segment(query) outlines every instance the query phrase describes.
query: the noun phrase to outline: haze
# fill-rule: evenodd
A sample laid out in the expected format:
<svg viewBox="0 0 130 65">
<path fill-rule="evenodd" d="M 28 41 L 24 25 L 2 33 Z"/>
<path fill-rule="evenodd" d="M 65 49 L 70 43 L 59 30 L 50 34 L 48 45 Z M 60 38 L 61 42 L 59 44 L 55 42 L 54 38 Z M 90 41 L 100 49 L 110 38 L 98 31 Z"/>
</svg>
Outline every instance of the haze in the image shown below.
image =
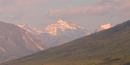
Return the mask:
<svg viewBox="0 0 130 65">
<path fill-rule="evenodd" d="M 101 25 L 109 23 L 116 24 L 122 23 L 124 21 L 129 20 L 130 14 L 130 0 L 0 0 L 0 20 L 3 22 L 11 23 L 16 24 L 16 25 L 20 23 L 27 24 L 31 25 L 31 26 L 39 29 L 42 30 L 49 24 L 51 24 L 57 22 L 57 20 L 61 19 L 67 22 L 74 22 L 81 26 L 85 28 L 90 32 L 93 32 Z"/>
</svg>

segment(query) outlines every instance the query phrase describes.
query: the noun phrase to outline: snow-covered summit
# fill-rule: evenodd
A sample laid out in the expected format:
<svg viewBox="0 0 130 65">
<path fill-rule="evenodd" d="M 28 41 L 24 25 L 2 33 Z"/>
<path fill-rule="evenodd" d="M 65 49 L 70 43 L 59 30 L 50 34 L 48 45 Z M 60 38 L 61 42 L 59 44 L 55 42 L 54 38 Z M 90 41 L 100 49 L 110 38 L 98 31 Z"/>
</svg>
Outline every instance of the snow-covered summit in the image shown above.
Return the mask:
<svg viewBox="0 0 130 65">
<path fill-rule="evenodd" d="M 32 27 L 30 25 L 26 24 L 27 25 L 22 24 L 18 24 L 19 27 L 26 30 L 34 35 L 37 35 L 43 33 L 42 31 Z"/>
<path fill-rule="evenodd" d="M 115 26 L 115 25 L 108 23 L 110 24 L 105 24 L 100 26 L 96 31 L 97 32 L 107 29 L 111 28 L 111 27 Z"/>
<path fill-rule="evenodd" d="M 49 33 L 50 35 L 54 35 L 55 36 L 60 32 L 64 32 L 68 30 L 69 29 L 70 30 L 83 29 L 85 28 L 79 26 L 74 23 L 68 23 L 60 19 L 59 19 L 56 24 L 52 24 L 47 26 L 44 30 L 44 33 Z"/>
<path fill-rule="evenodd" d="M 104 24 L 106 25 L 101 25 L 101 28 L 107 29 L 113 27 L 113 25 L 111 24 Z"/>
</svg>

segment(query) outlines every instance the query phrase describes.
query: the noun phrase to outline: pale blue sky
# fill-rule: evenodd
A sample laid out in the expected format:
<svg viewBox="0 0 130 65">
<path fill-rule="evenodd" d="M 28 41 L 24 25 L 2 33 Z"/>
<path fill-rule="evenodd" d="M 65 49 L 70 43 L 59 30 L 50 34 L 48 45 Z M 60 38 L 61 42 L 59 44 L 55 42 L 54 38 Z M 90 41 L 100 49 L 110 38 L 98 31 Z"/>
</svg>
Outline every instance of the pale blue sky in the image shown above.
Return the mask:
<svg viewBox="0 0 130 65">
<path fill-rule="evenodd" d="M 16 24 L 16 25 L 20 23 L 27 24 L 28 24 L 31 26 L 39 29 L 42 30 L 48 25 L 52 23 L 56 23 L 58 19 L 62 19 L 63 21 L 70 22 L 74 22 L 81 26 L 85 28 L 90 32 L 94 32 L 100 25 L 106 24 L 108 23 L 117 24 L 121 23 L 130 19 L 130 0 L 1 0 L 0 3 L 0 20 L 4 22 Z"/>
</svg>

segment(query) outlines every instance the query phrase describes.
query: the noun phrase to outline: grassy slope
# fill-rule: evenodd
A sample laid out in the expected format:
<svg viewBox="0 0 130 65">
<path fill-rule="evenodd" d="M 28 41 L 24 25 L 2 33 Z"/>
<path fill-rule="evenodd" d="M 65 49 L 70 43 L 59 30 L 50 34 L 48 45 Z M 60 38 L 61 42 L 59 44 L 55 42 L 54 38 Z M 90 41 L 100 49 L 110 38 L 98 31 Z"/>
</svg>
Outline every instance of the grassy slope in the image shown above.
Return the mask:
<svg viewBox="0 0 130 65">
<path fill-rule="evenodd" d="M 124 23 L 116 26 L 110 29 L 106 30 L 93 34 L 89 36 L 84 37 L 73 41 L 60 46 L 55 47 L 39 52 L 29 56 L 27 56 L 23 58 L 13 61 L 11 61 L 0 65 L 3 65 L 37 65 L 129 65 L 130 63 L 130 29 L 130 21 L 128 21 Z"/>
</svg>

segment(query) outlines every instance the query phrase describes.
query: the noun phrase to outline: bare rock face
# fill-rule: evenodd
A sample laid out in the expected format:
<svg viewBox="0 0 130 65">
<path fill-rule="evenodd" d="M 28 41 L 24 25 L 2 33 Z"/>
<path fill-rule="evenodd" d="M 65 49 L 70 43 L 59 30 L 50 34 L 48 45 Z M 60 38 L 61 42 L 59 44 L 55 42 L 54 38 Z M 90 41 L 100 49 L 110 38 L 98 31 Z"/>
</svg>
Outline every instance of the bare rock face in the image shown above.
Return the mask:
<svg viewBox="0 0 130 65">
<path fill-rule="evenodd" d="M 27 32 L 28 31 L 22 29 L 19 27 L 12 24 L 11 24 L 0 22 L 0 63 L 14 59 L 30 54 L 34 53 L 38 51 L 43 50 L 47 48 L 48 47 L 39 40 L 35 39 L 35 37 L 31 34 Z"/>
</svg>

